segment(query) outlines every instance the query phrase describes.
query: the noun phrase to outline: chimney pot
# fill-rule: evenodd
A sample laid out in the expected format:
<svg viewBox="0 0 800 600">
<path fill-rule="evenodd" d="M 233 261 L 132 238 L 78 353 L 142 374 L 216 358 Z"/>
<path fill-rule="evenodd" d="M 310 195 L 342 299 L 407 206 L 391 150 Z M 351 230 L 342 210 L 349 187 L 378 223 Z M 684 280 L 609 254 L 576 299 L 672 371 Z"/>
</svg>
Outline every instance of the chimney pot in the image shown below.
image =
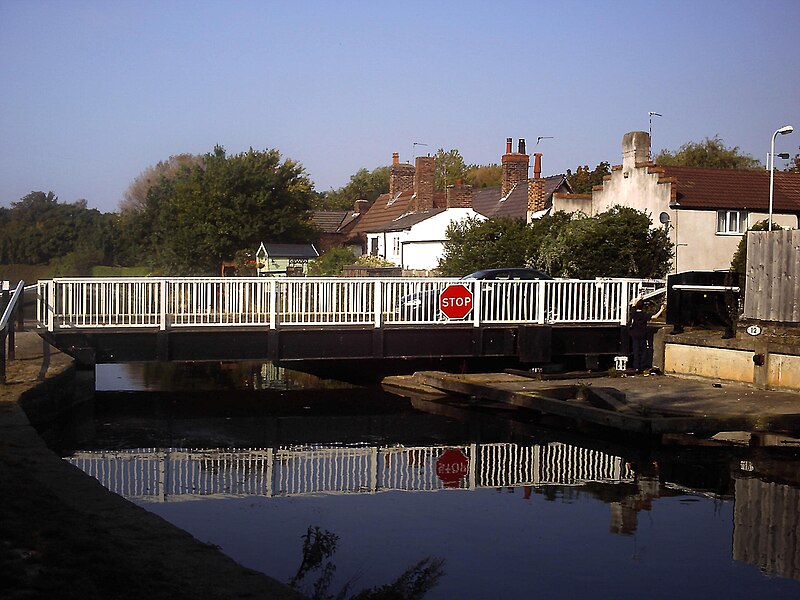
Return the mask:
<svg viewBox="0 0 800 600">
<path fill-rule="evenodd" d="M 506 154 L 510 154 L 512 151 L 512 145 L 513 141 L 512 138 L 507 138 L 506 143 Z"/>
<path fill-rule="evenodd" d="M 398 164 L 399 162 L 399 154 L 398 152 L 394 152 L 392 155 L 392 164 Z"/>
<path fill-rule="evenodd" d="M 518 152 L 521 154 L 526 154 L 526 145 L 524 137 L 519 139 L 518 148 Z"/>
<path fill-rule="evenodd" d="M 541 178 L 541 161 L 543 154 L 541 153 L 534 153 L 534 178 L 537 179 Z"/>
</svg>

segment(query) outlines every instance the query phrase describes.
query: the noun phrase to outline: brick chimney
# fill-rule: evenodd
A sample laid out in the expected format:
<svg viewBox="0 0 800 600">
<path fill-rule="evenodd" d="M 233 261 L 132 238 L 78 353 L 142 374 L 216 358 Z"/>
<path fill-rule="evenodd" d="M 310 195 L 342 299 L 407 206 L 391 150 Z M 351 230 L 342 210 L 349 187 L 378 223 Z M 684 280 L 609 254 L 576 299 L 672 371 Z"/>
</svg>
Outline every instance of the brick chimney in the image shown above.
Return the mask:
<svg viewBox="0 0 800 600">
<path fill-rule="evenodd" d="M 472 208 L 472 186 L 463 184 L 463 180 L 459 179 L 456 184 L 447 186 L 446 193 L 446 208 Z"/>
<path fill-rule="evenodd" d="M 411 208 L 413 212 L 420 212 L 434 208 L 434 158 L 429 156 L 420 156 L 416 158 L 416 166 L 414 175 L 413 186 L 415 197 Z"/>
<path fill-rule="evenodd" d="M 370 201 L 364 198 L 358 198 L 354 203 L 353 212 L 362 214 L 365 213 L 370 206 Z"/>
<path fill-rule="evenodd" d="M 633 170 L 637 163 L 647 163 L 650 159 L 650 136 L 647 132 L 641 131 L 634 131 L 624 134 L 622 142 L 623 172 L 629 172 Z"/>
<path fill-rule="evenodd" d="M 392 156 L 392 164 L 390 168 L 389 194 L 393 196 L 398 193 L 414 189 L 414 167 L 408 163 L 399 163 L 399 155 L 396 151 Z"/>
<path fill-rule="evenodd" d="M 515 185 L 528 179 L 529 156 L 525 152 L 525 139 L 519 139 L 518 152 L 512 154 L 512 138 L 507 138 L 506 145 L 506 152 L 502 157 L 502 175 L 501 194 L 504 198 Z"/>
<path fill-rule="evenodd" d="M 542 153 L 534 153 L 534 177 L 528 180 L 527 214 L 529 223 L 533 214 L 547 208 L 545 200 L 545 181 L 541 176 L 541 163 Z"/>
</svg>

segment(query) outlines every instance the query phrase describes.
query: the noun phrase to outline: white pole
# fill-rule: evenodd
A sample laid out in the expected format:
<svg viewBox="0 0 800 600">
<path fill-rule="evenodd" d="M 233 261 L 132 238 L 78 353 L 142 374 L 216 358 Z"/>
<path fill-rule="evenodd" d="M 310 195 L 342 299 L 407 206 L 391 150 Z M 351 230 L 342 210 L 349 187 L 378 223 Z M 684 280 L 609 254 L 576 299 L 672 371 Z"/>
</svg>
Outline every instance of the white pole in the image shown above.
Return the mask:
<svg viewBox="0 0 800 600">
<path fill-rule="evenodd" d="M 768 227 L 768 231 L 772 231 L 773 209 L 774 178 L 774 152 L 775 140 L 780 130 L 776 130 L 771 139 L 771 146 L 769 160 L 770 171 L 769 190 L 769 208 Z"/>
</svg>

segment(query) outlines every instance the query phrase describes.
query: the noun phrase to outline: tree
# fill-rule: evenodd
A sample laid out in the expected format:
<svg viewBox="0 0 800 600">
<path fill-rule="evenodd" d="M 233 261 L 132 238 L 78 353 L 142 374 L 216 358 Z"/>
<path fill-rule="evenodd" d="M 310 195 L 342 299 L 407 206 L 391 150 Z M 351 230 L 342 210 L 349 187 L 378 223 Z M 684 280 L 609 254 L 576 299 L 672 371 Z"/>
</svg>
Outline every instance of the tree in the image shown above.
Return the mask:
<svg viewBox="0 0 800 600">
<path fill-rule="evenodd" d="M 627 207 L 615 206 L 608 210 L 592 217 L 577 215 L 555 228 L 555 234 L 543 237 L 537 266 L 555 276 L 583 279 L 591 279 L 597 277 L 620 277 L 659 278 L 664 276 L 668 270 L 672 255 L 672 245 L 664 228 L 653 228 L 649 214 Z"/>
<path fill-rule="evenodd" d="M 455 184 L 457 180 L 465 180 L 468 170 L 461 155 L 457 149 L 453 149 L 446 151 L 440 148 L 434 156 L 434 190 L 441 192 L 445 191 L 447 185 Z"/>
<path fill-rule="evenodd" d="M 618 206 L 593 217 L 558 212 L 528 224 L 519 219 L 501 218 L 484 220 L 470 219 L 450 224 L 439 269 L 443 276 L 460 276 L 480 269 L 510 267 L 530 267 L 542 270 L 553 276 L 586 279 L 598 277 L 663 277 L 668 270 L 672 254 L 672 245 L 664 228 L 653 228 L 651 220 L 647 214 L 631 208 Z"/>
<path fill-rule="evenodd" d="M 459 277 L 481 269 L 527 266 L 527 252 L 531 247 L 531 231 L 524 220 L 504 217 L 484 220 L 473 217 L 453 222 L 447 227 L 443 254 L 438 266 L 441 276 Z"/>
<path fill-rule="evenodd" d="M 163 177 L 148 191 L 143 210 L 135 215 L 129 223 L 141 240 L 140 256 L 164 272 L 186 275 L 216 273 L 220 261 L 232 258 L 239 250 L 257 247 L 261 241 L 282 242 L 310 242 L 316 234 L 310 219 L 312 186 L 300 165 L 288 159 L 282 162 L 278 150 L 252 150 L 228 157 L 223 147 L 217 146 L 203 157 L 203 164 L 180 169 L 172 178 Z"/>
<path fill-rule="evenodd" d="M 310 263 L 308 273 L 312 276 L 341 276 L 343 272 L 343 267 L 354 264 L 356 257 L 349 249 L 342 247 L 333 247 L 317 259 Z"/>
<path fill-rule="evenodd" d="M 755 169 L 763 166 L 758 160 L 741 152 L 738 146 L 727 148 L 718 135 L 713 138 L 707 138 L 700 143 L 689 142 L 681 146 L 679 150 L 672 152 L 663 149 L 655 158 L 655 163 L 664 166 L 681 166 L 723 169 Z"/>
<path fill-rule="evenodd" d="M 593 170 L 589 170 L 588 165 L 578 166 L 574 173 L 569 169 L 567 169 L 566 176 L 575 193 L 587 194 L 591 193 L 594 186 L 598 185 L 602 185 L 605 176 L 611 173 L 610 163 L 604 161 L 598 164 Z"/>
<path fill-rule="evenodd" d="M 171 178 L 184 169 L 190 169 L 195 166 L 202 166 L 204 158 L 203 156 L 184 153 L 171 156 L 166 161 L 160 161 L 155 165 L 149 167 L 136 177 L 129 186 L 119 204 L 119 208 L 122 213 L 145 211 L 147 194 L 151 187 L 159 183 L 162 178 Z"/>
<path fill-rule="evenodd" d="M 336 190 L 332 190 L 318 194 L 314 201 L 315 208 L 326 210 L 352 210 L 356 201 L 362 199 L 372 202 L 382 194 L 389 192 L 389 167 L 383 166 L 369 171 L 364 167 L 352 175 L 348 184 Z"/>
<path fill-rule="evenodd" d="M 495 164 L 489 165 L 470 165 L 464 178 L 465 183 L 475 188 L 496 187 L 501 186 L 502 180 L 502 166 Z"/>
<path fill-rule="evenodd" d="M 85 199 L 71 203 L 60 203 L 53 192 L 34 191 L 12 204 L 10 209 L 0 209 L 0 250 L 2 254 L 0 261 L 4 263 L 45 264 L 56 258 L 65 256 L 80 249 L 83 256 L 92 255 L 102 261 L 108 253 L 114 236 L 112 217 L 88 208 Z"/>
</svg>

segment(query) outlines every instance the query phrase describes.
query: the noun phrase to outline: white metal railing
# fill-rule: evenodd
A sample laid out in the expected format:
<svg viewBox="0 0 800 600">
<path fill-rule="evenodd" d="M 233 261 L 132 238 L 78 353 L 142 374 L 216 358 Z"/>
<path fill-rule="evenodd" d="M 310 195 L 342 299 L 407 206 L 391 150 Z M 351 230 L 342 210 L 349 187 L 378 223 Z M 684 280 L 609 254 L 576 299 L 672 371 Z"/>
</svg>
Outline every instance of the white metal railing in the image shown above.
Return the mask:
<svg viewBox="0 0 800 600">
<path fill-rule="evenodd" d="M 512 443 L 468 444 L 452 446 L 337 446 L 315 445 L 268 448 L 209 449 L 153 448 L 113 451 L 79 452 L 66 460 L 95 478 L 114 492 L 129 498 L 144 498 L 161 501 L 193 497 L 236 496 L 302 496 L 324 494 L 371 494 L 389 491 L 428 492 L 457 489 L 558 485 L 578 486 L 589 482 L 616 483 L 633 481 L 634 471 L 621 457 L 557 442 L 542 445 L 520 445 Z M 439 469 L 446 452 L 455 450 L 463 459 L 463 468 L 455 478 L 444 480 Z"/>
<path fill-rule="evenodd" d="M 629 279 L 507 281 L 465 280 L 445 278 L 61 278 L 39 282 L 37 316 L 40 327 L 50 330 L 72 328 L 160 328 L 210 326 L 256 326 L 273 328 L 287 326 L 331 326 L 352 325 L 380 327 L 384 325 L 467 324 L 475 325 L 509 323 L 626 323 L 631 300 L 664 282 Z M 445 288 L 458 284 L 471 293 L 471 310 L 463 319 L 448 319 L 440 309 L 440 297 Z"/>
</svg>

